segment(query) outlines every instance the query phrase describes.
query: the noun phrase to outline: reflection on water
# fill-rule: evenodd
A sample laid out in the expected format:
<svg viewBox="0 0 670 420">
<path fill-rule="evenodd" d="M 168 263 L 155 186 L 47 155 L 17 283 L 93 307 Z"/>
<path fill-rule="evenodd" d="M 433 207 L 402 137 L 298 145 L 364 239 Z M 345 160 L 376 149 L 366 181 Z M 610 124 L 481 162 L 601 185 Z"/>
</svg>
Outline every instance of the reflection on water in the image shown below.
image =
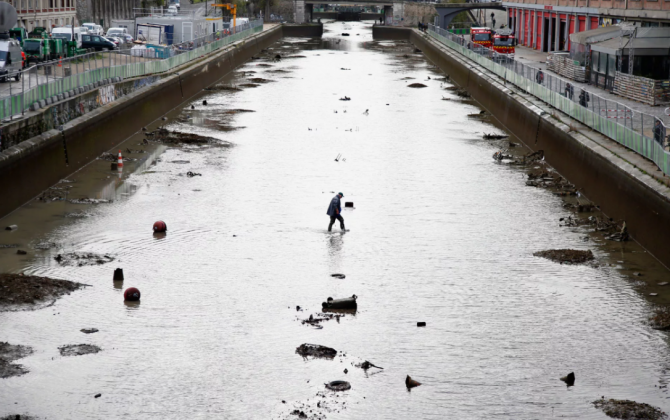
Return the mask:
<svg viewBox="0 0 670 420">
<path fill-rule="evenodd" d="M 492 163 L 491 155 L 500 145 L 481 140 L 481 133 L 492 130 L 488 123 L 466 119 L 479 109 L 445 91 L 433 66 L 405 43 L 373 41 L 367 23 L 331 23 L 322 41 L 290 39 L 276 46 L 291 51 L 282 61 L 252 60 L 224 84 L 242 85 L 254 76 L 274 80 L 253 89 L 206 92 L 207 107 L 199 97 L 171 119 L 170 129 L 188 130 L 236 145 L 160 148 L 126 179 L 111 177 L 99 197 L 114 199 L 112 204 L 96 207 L 92 215 L 34 235 L 40 240 L 56 242 L 73 251 L 108 253 L 116 257 L 115 266 L 60 267 L 51 258 L 59 249 L 42 251 L 27 262 L 27 272 L 80 281 L 93 286 L 59 300 L 54 307 L 34 312 L 0 313 L 0 340 L 33 346 L 36 354 L 19 361 L 32 372 L 21 377 L 2 380 L 0 416 L 20 411 L 48 418 L 135 419 L 230 418 L 296 418 L 289 413 L 299 404 L 314 408 L 327 381 L 348 380 L 353 389 L 321 400 L 340 403 L 326 418 L 377 419 L 606 418 L 589 403 L 601 396 L 639 400 L 667 409 L 668 350 L 665 335 L 643 325 L 649 307 L 598 246 L 582 239 L 585 232 L 558 227 L 558 217 L 568 216 L 557 196 L 525 185 L 525 176 L 515 168 Z M 601 266 L 565 266 L 531 256 L 533 252 L 550 248 L 594 249 Z M 300 321 L 319 312 L 326 297 L 341 298 L 357 294 L 358 311 L 311 328 Z M 357 207 L 344 213 L 349 233 L 327 232 L 326 210 L 334 191 L 342 191 Z M 342 351 L 335 360 L 304 359 L 294 353 L 301 343 L 318 343 Z M 104 350 L 96 355 L 60 358 L 57 346 L 82 342 L 98 345 Z M 142 292 L 142 303 L 123 303 L 122 289 L 137 286 Z M 170 227 L 169 235 L 151 235 L 154 221 L 163 219 Z M 115 267 L 124 268 L 125 283 L 109 285 Z M 575 371 L 576 385 L 568 389 L 558 378 Z M 424 384 L 408 393 L 404 384 L 407 375 Z M 364 370 L 355 366 L 366 360 L 385 368 Z M 413 78 L 429 86 L 423 90 L 406 88 Z M 83 337 L 80 328 L 97 327 L 98 333 Z M 187 170 L 203 176 L 185 177 Z M 256 112 L 230 113 L 237 108 Z M 220 126 L 246 127 L 232 131 Z"/>
</svg>

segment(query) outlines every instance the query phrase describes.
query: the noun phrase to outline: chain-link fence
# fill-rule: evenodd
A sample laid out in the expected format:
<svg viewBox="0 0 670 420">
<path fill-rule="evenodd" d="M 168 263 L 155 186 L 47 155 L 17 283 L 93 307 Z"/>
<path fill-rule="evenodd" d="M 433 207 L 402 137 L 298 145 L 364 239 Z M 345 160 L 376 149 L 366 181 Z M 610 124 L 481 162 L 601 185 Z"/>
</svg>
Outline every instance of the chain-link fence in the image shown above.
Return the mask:
<svg viewBox="0 0 670 420">
<path fill-rule="evenodd" d="M 461 36 L 451 33 L 444 29 L 429 25 L 428 34 L 445 45 L 476 62 L 480 65 L 582 123 L 653 161 L 666 175 L 670 175 L 670 160 L 668 132 L 667 127 L 663 121 L 657 117 L 634 110 L 621 103 L 607 99 L 579 87 L 568 81 L 517 61 L 510 55 L 498 53 L 490 49 L 474 43 Z"/>
<path fill-rule="evenodd" d="M 164 47 L 158 46 L 141 50 L 129 49 L 93 52 L 82 55 L 39 63 L 24 70 L 0 76 L 0 97 L 0 120 L 24 113 L 34 104 L 45 105 L 78 94 L 82 89 L 111 81 L 160 73 L 164 72 L 210 53 L 239 40 L 261 31 L 263 26 L 263 20 L 255 20 L 227 31 L 222 31 L 189 41 Z"/>
</svg>

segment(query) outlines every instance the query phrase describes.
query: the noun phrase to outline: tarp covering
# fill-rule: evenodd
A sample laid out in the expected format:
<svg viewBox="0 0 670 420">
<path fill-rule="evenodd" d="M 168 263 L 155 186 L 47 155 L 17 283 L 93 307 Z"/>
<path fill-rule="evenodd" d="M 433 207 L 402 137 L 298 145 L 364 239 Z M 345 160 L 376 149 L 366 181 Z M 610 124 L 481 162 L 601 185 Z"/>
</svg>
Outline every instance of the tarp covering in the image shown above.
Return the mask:
<svg viewBox="0 0 670 420">
<path fill-rule="evenodd" d="M 613 55 L 629 55 L 629 48 L 633 47 L 635 56 L 667 56 L 670 52 L 670 37 L 666 38 L 635 38 L 631 41 L 629 37 L 611 39 L 606 41 L 595 43 L 591 45 L 591 50 Z"/>
<path fill-rule="evenodd" d="M 572 43 L 576 43 L 585 45 L 618 37 L 621 35 L 622 27 L 615 25 L 594 29 L 577 33 L 570 34 L 570 40 Z"/>
</svg>

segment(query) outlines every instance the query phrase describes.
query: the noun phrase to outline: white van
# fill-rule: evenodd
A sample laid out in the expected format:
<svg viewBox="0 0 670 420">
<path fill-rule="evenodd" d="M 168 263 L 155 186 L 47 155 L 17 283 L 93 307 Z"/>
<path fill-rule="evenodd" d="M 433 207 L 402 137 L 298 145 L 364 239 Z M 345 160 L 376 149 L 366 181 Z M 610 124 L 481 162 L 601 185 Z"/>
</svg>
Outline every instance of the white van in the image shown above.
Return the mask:
<svg viewBox="0 0 670 420">
<path fill-rule="evenodd" d="M 94 23 L 83 23 L 82 26 L 86 28 L 87 28 L 89 34 L 96 35 L 102 35 L 102 30 L 101 26 Z"/>
<path fill-rule="evenodd" d="M 115 28 L 109 28 L 105 36 L 107 37 L 111 36 L 115 36 L 117 37 L 125 35 L 129 35 L 127 28 L 117 27 Z"/>
<path fill-rule="evenodd" d="M 81 35 L 87 32 L 87 28 L 77 27 L 73 28 L 69 27 L 60 27 L 52 29 L 52 38 L 64 39 L 62 40 L 67 41 L 72 41 L 72 35 L 74 32 L 74 39 L 77 44 L 77 48 L 81 48 Z"/>
<path fill-rule="evenodd" d="M 20 80 L 21 73 L 17 73 L 22 70 L 22 62 L 21 47 L 18 41 L 11 39 L 0 39 L 0 81 L 6 82 L 8 78 L 7 75 L 11 75 L 15 77 L 16 81 Z"/>
</svg>

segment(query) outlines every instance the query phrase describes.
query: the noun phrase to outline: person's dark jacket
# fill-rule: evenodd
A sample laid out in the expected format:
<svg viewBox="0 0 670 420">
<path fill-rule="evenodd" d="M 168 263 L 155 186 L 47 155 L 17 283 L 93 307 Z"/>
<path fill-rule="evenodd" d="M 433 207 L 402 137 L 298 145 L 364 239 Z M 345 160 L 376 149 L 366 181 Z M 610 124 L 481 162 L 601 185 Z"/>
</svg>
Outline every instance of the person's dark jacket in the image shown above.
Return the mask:
<svg viewBox="0 0 670 420">
<path fill-rule="evenodd" d="M 335 217 L 341 213 L 341 203 L 340 199 L 339 194 L 332 199 L 327 211 L 327 214 L 332 217 Z"/>
</svg>

